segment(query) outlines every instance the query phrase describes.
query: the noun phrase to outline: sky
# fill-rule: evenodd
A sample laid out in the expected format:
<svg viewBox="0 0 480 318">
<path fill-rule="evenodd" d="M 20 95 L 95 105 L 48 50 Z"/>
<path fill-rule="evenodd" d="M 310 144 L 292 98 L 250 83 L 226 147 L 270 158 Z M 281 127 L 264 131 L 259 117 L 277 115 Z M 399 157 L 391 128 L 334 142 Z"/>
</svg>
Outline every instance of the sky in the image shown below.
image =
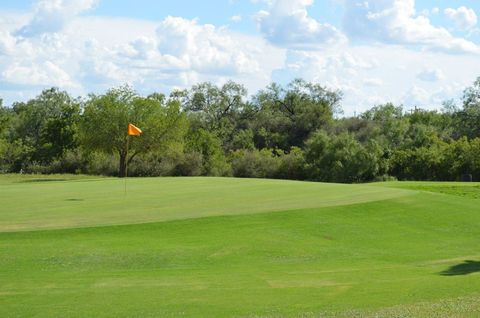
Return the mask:
<svg viewBox="0 0 480 318">
<path fill-rule="evenodd" d="M 36 97 L 42 89 L 54 86 L 67 91 L 74 96 L 84 96 L 90 93 L 103 93 L 109 88 L 125 84 L 132 85 L 141 95 L 155 92 L 168 93 L 175 89 L 188 88 L 197 83 L 207 81 L 220 85 L 230 80 L 243 84 L 252 95 L 274 82 L 285 85 L 298 77 L 343 92 L 342 107 L 346 115 L 362 112 L 376 105 L 390 102 L 410 108 L 440 109 L 445 100 L 459 100 L 464 89 L 472 84 L 480 74 L 480 27 L 478 20 L 480 0 L 213 0 L 209 1 L 105 0 L 0 0 L 0 96 L 6 105 Z"/>
</svg>

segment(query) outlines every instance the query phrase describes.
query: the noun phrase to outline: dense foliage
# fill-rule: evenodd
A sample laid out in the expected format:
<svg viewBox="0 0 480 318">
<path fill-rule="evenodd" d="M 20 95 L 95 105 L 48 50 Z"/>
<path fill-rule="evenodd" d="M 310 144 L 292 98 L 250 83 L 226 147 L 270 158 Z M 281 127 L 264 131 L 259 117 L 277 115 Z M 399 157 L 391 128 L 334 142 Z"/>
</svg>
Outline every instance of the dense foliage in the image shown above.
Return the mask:
<svg viewBox="0 0 480 318">
<path fill-rule="evenodd" d="M 246 89 L 240 84 L 229 82 L 220 87 L 209 83 L 201 83 L 187 90 L 175 91 L 168 96 L 156 93 L 143 98 L 127 86 L 112 89 L 101 95 L 90 95 L 84 98 L 72 98 L 68 93 L 55 88 L 44 90 L 39 96 L 26 102 L 17 102 L 9 107 L 3 106 L 0 98 L 0 171 L 34 173 L 81 173 L 125 176 L 127 164 L 131 176 L 193 175 L 274 178 L 343 182 L 360 182 L 389 179 L 414 180 L 480 180 L 480 77 L 465 92 L 460 102 L 446 101 L 441 111 L 415 110 L 406 112 L 401 106 L 390 104 L 378 105 L 355 117 L 341 117 L 341 92 L 301 80 L 295 80 L 285 87 L 274 83 L 249 98 Z M 133 122 L 145 132 L 141 137 L 126 138 L 127 122 Z"/>
</svg>

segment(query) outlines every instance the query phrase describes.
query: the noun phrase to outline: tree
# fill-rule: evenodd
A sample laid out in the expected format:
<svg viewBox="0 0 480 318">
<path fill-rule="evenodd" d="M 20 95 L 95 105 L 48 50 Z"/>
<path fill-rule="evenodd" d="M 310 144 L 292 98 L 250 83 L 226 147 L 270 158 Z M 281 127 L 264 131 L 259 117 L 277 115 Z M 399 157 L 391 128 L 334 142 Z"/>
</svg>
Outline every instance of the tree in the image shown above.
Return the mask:
<svg viewBox="0 0 480 318">
<path fill-rule="evenodd" d="M 202 160 L 202 168 L 201 175 L 220 176 L 226 176 L 231 174 L 231 168 L 228 163 L 222 148 L 221 140 L 215 134 L 204 129 L 201 128 L 194 131 L 190 130 L 187 137 L 186 148 L 187 153 L 194 153 L 201 154 Z"/>
<path fill-rule="evenodd" d="M 157 94 L 145 98 L 140 96 L 127 85 L 107 91 L 104 95 L 91 95 L 86 104 L 81 124 L 81 137 L 82 143 L 87 149 L 119 154 L 119 177 L 125 177 L 128 164 L 138 155 L 155 150 L 160 150 L 170 142 L 182 139 L 185 133 L 187 125 L 185 115 L 181 112 L 179 103 L 175 100 L 166 101 Z M 143 132 L 142 136 L 129 139 L 127 132 L 127 127 L 130 122 L 141 128 Z"/>
<path fill-rule="evenodd" d="M 174 92 L 174 96 L 181 101 L 184 108 L 189 115 L 189 119 L 194 127 L 205 129 L 215 134 L 221 139 L 224 146 L 230 145 L 237 125 L 237 120 L 245 105 L 245 99 L 247 95 L 247 91 L 243 85 L 230 81 L 220 87 L 208 82 L 195 85 L 189 90 L 178 92 Z"/>
<path fill-rule="evenodd" d="M 287 151 L 293 146 L 301 147 L 306 139 L 319 128 L 323 128 L 332 121 L 335 114 L 340 112 L 339 103 L 343 95 L 338 91 L 332 91 L 320 85 L 306 82 L 297 78 L 289 84 L 285 88 L 275 83 L 272 84 L 265 90 L 260 91 L 254 98 L 254 102 L 259 110 L 257 117 L 257 126 L 255 131 L 260 131 L 260 127 L 264 127 L 266 131 L 265 137 L 268 137 L 264 141 L 275 139 L 275 134 L 279 134 L 283 137 L 275 144 L 268 145 L 271 147 L 277 147 Z M 265 143 L 258 146 L 263 147 L 267 146 Z"/>
<path fill-rule="evenodd" d="M 359 182 L 372 180 L 378 173 L 380 168 L 379 159 L 382 154 L 381 150 L 375 143 L 369 144 L 366 147 L 356 141 L 353 135 L 345 132 L 338 135 L 328 135 L 325 131 L 319 130 L 306 141 L 305 158 L 310 175 L 312 179 L 321 181 L 342 182 Z"/>
<path fill-rule="evenodd" d="M 371 121 L 378 127 L 375 137 L 382 141 L 383 146 L 389 150 L 402 146 L 405 140 L 406 134 L 409 127 L 409 120 L 403 116 L 403 108 L 400 106 L 396 106 L 388 102 L 387 104 L 375 106 L 361 115 L 361 118 Z"/>
<path fill-rule="evenodd" d="M 66 151 L 76 147 L 76 142 L 77 124 L 79 120 L 80 112 L 80 104 L 78 100 L 71 98 L 67 92 L 61 91 L 57 88 L 51 88 L 43 91 L 39 96 L 24 103 L 15 103 L 12 108 L 16 115 L 13 125 L 12 140 L 21 140 L 23 145 L 30 147 L 32 150 L 30 160 L 35 162 L 48 163 L 62 156 Z"/>
<path fill-rule="evenodd" d="M 457 126 L 462 135 L 464 135 L 470 138 L 480 137 L 480 78 L 479 76 L 472 86 L 464 90 L 463 97 L 463 109 L 456 113 L 457 117 Z"/>
<path fill-rule="evenodd" d="M 12 121 L 13 119 L 14 114 L 12 110 L 3 106 L 3 102 L 1 98 L 0 99 L 0 138 L 6 138 Z"/>
<path fill-rule="evenodd" d="M 447 175 L 447 171 L 443 171 L 444 151 L 436 146 L 430 147 L 409 148 L 395 151 L 392 155 L 392 174 L 402 180 L 431 180 L 444 181 L 449 179 L 444 178 L 443 176 Z"/>
</svg>

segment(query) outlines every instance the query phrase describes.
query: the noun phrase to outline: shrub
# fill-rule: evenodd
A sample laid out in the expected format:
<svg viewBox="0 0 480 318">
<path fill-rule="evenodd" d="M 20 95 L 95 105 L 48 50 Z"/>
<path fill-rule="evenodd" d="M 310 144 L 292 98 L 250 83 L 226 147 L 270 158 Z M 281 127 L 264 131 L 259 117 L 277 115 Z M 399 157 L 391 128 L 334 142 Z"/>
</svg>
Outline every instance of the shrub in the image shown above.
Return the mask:
<svg viewBox="0 0 480 318">
<path fill-rule="evenodd" d="M 278 158 L 280 162 L 278 168 L 276 172 L 276 178 L 284 179 L 288 179 L 303 180 L 306 178 L 305 163 L 304 153 L 300 148 L 296 147 L 292 147 L 289 153 L 283 154 Z"/>
<path fill-rule="evenodd" d="M 231 162 L 234 176 L 239 177 L 264 178 L 274 178 L 277 174 L 278 169 L 281 163 L 279 158 L 271 149 L 255 150 L 246 150 L 242 149 L 233 152 L 231 156 Z"/>
</svg>

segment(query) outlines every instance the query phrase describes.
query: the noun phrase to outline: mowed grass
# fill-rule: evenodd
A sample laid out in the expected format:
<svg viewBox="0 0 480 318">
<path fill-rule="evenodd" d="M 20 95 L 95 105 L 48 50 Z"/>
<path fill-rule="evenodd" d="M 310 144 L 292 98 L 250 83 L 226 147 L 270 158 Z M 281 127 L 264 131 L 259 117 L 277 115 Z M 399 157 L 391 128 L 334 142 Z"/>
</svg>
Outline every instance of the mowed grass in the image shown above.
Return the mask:
<svg viewBox="0 0 480 318">
<path fill-rule="evenodd" d="M 461 195 L 465 186 L 454 182 L 448 185 L 457 189 L 451 193 L 436 190 L 446 184 L 420 183 L 388 183 L 361 185 L 341 185 L 286 181 L 209 178 L 154 178 L 129 180 L 127 197 L 123 197 L 123 182 L 116 179 L 97 179 L 56 176 L 57 181 L 31 181 L 37 178 L 9 176 L 0 180 L 0 317 L 479 317 L 480 312 L 480 200 L 474 195 Z"/>
<path fill-rule="evenodd" d="M 26 176 L 22 177 L 10 175 L 0 179 L 0 221 L 0 231 L 11 231 L 78 227 L 140 223 L 221 215 L 244 214 L 341 205 L 373 201 L 407 195 L 409 191 L 377 187 L 367 187 L 360 185 L 327 184 L 321 183 L 258 179 L 212 178 L 128 178 L 127 183 L 127 190 L 125 194 L 125 180 L 114 178 L 96 178 L 65 176 L 60 175 L 44 178 L 36 176 Z"/>
</svg>

